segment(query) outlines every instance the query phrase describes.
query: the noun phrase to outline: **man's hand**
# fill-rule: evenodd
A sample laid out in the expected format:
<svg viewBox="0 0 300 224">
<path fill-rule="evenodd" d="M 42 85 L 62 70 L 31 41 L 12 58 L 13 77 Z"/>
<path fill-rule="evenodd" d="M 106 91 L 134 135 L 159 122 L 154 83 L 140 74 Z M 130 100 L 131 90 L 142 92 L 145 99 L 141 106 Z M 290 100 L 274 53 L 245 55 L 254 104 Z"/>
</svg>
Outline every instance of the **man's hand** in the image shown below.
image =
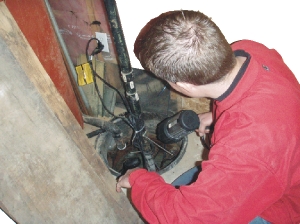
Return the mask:
<svg viewBox="0 0 300 224">
<path fill-rule="evenodd" d="M 206 135 L 205 134 L 210 132 L 210 129 L 207 127 L 210 127 L 212 123 L 213 119 L 212 121 L 212 113 L 210 112 L 206 112 L 208 113 L 199 114 L 198 116 L 200 121 L 200 125 L 199 129 L 196 130 L 196 131 L 199 135 L 200 136 Z"/>
<path fill-rule="evenodd" d="M 121 192 L 121 188 L 131 188 L 131 186 L 129 182 L 129 177 L 131 173 L 138 169 L 141 169 L 138 167 L 136 168 L 127 170 L 127 172 L 122 176 L 117 179 L 116 190 L 117 192 Z"/>
</svg>

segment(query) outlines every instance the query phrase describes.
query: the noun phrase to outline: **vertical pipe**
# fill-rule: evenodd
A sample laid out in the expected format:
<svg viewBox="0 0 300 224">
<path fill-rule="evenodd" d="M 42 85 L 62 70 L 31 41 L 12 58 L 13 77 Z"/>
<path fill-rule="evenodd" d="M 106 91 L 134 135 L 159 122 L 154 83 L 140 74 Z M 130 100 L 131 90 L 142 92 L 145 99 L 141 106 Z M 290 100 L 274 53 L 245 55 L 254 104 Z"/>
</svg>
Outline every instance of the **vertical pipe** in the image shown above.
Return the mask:
<svg viewBox="0 0 300 224">
<path fill-rule="evenodd" d="M 140 117 L 141 113 L 141 107 L 140 109 L 139 99 L 134 82 L 133 71 L 131 65 L 127 48 L 122 28 L 115 0 L 104 0 L 105 5 L 108 18 L 115 45 L 117 52 L 117 57 L 118 59 L 123 81 L 125 86 L 126 94 L 131 108 L 136 117 Z"/>
<path fill-rule="evenodd" d="M 119 64 L 126 92 L 126 96 L 134 116 L 135 130 L 134 140 L 139 149 L 143 155 L 144 163 L 147 169 L 151 171 L 155 171 L 156 169 L 154 161 L 151 152 L 151 148 L 148 142 L 143 137 L 146 133 L 146 129 L 144 123 L 144 121 L 141 116 L 141 108 L 139 103 L 139 99 L 134 82 L 133 71 L 131 66 L 127 48 L 119 16 L 115 0 L 104 0 L 105 5 L 108 18 L 114 42 L 116 47 Z"/>
<path fill-rule="evenodd" d="M 121 71 L 125 73 L 131 73 L 132 69 L 130 61 L 126 44 L 121 24 L 115 0 L 104 0 L 105 5 L 108 18 L 109 18 L 110 26 L 113 36 L 116 48 L 118 55 L 117 55 L 119 59 L 120 63 Z"/>
</svg>

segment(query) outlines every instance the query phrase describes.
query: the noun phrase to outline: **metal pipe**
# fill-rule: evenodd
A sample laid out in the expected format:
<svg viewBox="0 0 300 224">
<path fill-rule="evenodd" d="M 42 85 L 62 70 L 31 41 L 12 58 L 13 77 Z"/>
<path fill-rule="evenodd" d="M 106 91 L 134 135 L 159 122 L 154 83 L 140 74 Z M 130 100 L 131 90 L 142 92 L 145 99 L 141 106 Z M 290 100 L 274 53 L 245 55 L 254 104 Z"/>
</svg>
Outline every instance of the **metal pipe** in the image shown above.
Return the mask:
<svg viewBox="0 0 300 224">
<path fill-rule="evenodd" d="M 44 0 L 47 10 L 49 14 L 50 19 L 56 35 L 57 37 L 63 52 L 69 66 L 69 68 L 74 79 L 75 81 L 77 78 L 77 74 L 71 59 L 69 54 L 65 43 L 59 31 L 58 25 L 57 25 L 55 17 L 53 13 L 50 5 L 48 1 L 49 0 Z M 91 107 L 90 106 L 87 98 L 83 90 L 79 85 L 78 88 L 83 101 L 86 107 L 89 111 L 91 111 Z"/>
</svg>

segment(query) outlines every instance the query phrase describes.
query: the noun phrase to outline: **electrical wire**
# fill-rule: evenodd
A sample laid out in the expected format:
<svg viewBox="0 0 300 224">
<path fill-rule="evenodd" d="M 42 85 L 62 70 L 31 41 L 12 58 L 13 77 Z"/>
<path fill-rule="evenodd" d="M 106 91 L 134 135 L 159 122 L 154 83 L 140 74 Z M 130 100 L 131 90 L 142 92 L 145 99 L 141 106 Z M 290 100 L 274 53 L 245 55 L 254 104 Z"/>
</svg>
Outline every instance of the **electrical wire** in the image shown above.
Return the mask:
<svg viewBox="0 0 300 224">
<path fill-rule="evenodd" d="M 132 128 L 134 129 L 134 126 L 130 120 L 131 119 L 127 119 L 124 117 L 118 116 L 116 115 L 108 109 L 104 103 L 104 101 L 100 93 L 98 85 L 96 81 L 96 77 L 100 79 L 103 83 L 115 91 L 120 97 L 125 107 L 127 112 L 132 115 L 132 113 L 127 101 L 124 98 L 120 92 L 114 87 L 105 80 L 100 76 L 97 73 L 93 67 L 92 61 L 88 53 L 90 43 L 92 42 L 90 41 L 96 40 L 97 42 L 97 46 L 93 51 L 91 55 L 91 57 L 101 52 L 103 48 L 103 46 L 101 42 L 96 38 L 92 38 L 87 42 L 86 49 L 86 59 L 89 64 L 92 71 L 94 84 L 96 91 L 104 109 L 112 116 L 115 118 L 120 118 L 125 122 Z"/>
<path fill-rule="evenodd" d="M 91 38 L 88 42 L 86 48 L 86 58 L 89 64 L 92 71 L 94 84 L 96 90 L 103 107 L 109 114 L 115 118 L 120 118 L 133 129 L 134 133 L 132 140 L 132 145 L 137 148 L 138 148 L 141 153 L 144 154 L 144 147 L 142 138 L 146 138 L 149 142 L 149 140 L 153 143 L 150 139 L 144 136 L 142 132 L 145 128 L 145 124 L 138 123 L 141 119 L 132 112 L 128 102 L 124 98 L 120 92 L 114 87 L 100 76 L 97 73 L 93 67 L 92 61 L 92 57 L 97 54 L 101 52 L 104 46 L 102 44 L 97 38 Z M 98 78 L 106 85 L 115 91 L 120 97 L 124 105 L 129 116 L 127 118 L 116 115 L 107 108 L 101 95 L 95 78 Z M 98 41 L 97 42 L 97 47 L 93 51 L 90 57 L 88 53 L 90 43 L 94 40 Z M 155 144 L 158 147 L 164 151 L 164 158 L 161 164 L 167 161 L 166 156 L 166 152 L 172 155 L 173 154 Z M 167 105 L 167 115 L 168 115 L 170 104 L 170 90 Z M 146 164 L 146 157 L 142 155 L 143 163 Z M 160 92 L 162 92 L 167 88 L 167 84 L 164 89 Z M 154 164 L 156 167 L 158 165 Z M 113 170 L 112 168 L 109 169 Z"/>
<path fill-rule="evenodd" d="M 123 103 L 126 108 L 126 109 L 129 113 L 131 111 L 127 101 L 126 101 L 122 95 L 119 91 L 100 76 L 97 74 L 92 65 L 92 60 L 89 58 L 88 51 L 90 43 L 92 40 L 96 40 L 98 44 L 98 45 L 92 53 L 91 56 L 95 56 L 93 55 L 100 53 L 102 51 L 103 47 L 102 43 L 96 38 L 91 38 L 88 42 L 86 48 L 86 58 L 89 63 L 90 63 L 92 71 L 93 71 L 93 75 L 97 77 L 105 84 L 112 89 L 117 92 L 121 99 Z M 101 48 L 99 45 L 102 46 L 102 49 L 98 49 Z M 94 79 L 95 84 L 97 85 L 97 84 Z M 109 109 L 108 112 L 110 112 Z"/>
<path fill-rule="evenodd" d="M 210 148 L 207 144 L 203 135 L 202 137 L 201 135 L 200 139 L 203 146 L 208 150 L 210 150 Z"/>
</svg>

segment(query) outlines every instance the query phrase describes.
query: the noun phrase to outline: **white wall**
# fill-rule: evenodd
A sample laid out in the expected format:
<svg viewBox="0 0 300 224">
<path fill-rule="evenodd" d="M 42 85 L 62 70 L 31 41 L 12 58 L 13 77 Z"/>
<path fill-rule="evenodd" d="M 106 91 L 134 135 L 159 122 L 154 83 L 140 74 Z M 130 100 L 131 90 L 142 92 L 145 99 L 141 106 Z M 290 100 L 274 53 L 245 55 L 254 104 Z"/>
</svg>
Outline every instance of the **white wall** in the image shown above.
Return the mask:
<svg viewBox="0 0 300 224">
<path fill-rule="evenodd" d="M 133 53 L 133 45 L 136 37 L 143 26 L 151 19 L 166 11 L 185 9 L 183 10 L 198 10 L 210 17 L 217 24 L 224 34 L 229 43 L 242 39 L 249 39 L 260 42 L 270 48 L 275 48 L 282 56 L 287 64 L 294 73 L 300 83 L 300 21 L 299 2 L 295 0 L 254 0 L 250 1 L 232 0 L 138 0 L 116 0 L 117 5 L 130 58 L 131 63 L 133 68 L 142 68 L 139 62 Z M 251 2 L 248 6 L 247 2 Z"/>
</svg>

